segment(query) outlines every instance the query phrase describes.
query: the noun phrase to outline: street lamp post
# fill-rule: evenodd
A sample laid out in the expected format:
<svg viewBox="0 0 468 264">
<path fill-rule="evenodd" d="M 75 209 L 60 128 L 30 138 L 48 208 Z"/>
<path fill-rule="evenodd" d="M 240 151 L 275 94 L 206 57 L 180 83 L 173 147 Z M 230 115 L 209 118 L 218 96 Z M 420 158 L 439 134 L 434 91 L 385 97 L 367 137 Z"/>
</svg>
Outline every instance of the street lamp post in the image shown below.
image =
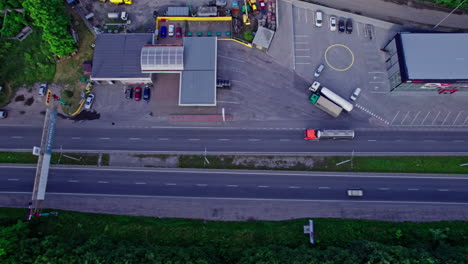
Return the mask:
<svg viewBox="0 0 468 264">
<path fill-rule="evenodd" d="M 464 0 L 456 7 L 447 15 L 437 24 L 432 28 L 434 29 L 436 28 L 444 21 L 453 13 L 463 4 L 468 0 Z"/>
</svg>

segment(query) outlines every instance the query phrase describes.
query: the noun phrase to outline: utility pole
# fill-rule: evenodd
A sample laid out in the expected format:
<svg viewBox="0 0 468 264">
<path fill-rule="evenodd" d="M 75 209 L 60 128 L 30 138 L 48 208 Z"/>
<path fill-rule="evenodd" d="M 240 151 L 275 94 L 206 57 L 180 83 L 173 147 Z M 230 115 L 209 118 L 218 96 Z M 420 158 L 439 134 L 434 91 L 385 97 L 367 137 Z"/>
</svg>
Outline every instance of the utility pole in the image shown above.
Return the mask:
<svg viewBox="0 0 468 264">
<path fill-rule="evenodd" d="M 462 5 L 468 0 L 464 0 L 456 7 L 447 15 L 437 24 L 432 28 L 435 29 L 444 21 L 452 14 Z"/>
</svg>

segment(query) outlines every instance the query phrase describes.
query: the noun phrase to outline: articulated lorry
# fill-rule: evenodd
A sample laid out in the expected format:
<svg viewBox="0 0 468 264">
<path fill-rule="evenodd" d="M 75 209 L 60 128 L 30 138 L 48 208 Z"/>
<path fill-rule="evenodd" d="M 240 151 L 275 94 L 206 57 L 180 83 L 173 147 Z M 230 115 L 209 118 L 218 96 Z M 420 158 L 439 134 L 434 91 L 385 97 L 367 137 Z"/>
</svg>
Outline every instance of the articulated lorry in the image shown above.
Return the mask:
<svg viewBox="0 0 468 264">
<path fill-rule="evenodd" d="M 331 130 L 311 129 L 307 129 L 305 132 L 305 140 L 309 140 L 328 139 L 353 139 L 355 135 L 354 130 Z"/>
<path fill-rule="evenodd" d="M 332 91 L 329 89 L 325 87 L 322 87 L 321 91 L 320 89 L 320 93 L 338 105 L 342 107 L 345 111 L 349 112 L 352 111 L 353 107 L 353 104 L 352 104 Z"/>
<path fill-rule="evenodd" d="M 318 108 L 336 118 L 340 115 L 343 109 L 323 96 L 321 96 L 315 93 L 313 93 L 310 98 L 309 101 L 315 105 Z"/>
</svg>

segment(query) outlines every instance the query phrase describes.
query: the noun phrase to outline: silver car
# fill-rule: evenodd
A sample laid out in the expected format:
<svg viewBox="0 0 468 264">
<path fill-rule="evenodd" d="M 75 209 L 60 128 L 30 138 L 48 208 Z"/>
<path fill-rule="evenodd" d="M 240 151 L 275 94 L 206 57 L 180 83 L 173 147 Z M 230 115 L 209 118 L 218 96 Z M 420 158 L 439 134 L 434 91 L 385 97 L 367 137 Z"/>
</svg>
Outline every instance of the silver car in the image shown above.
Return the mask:
<svg viewBox="0 0 468 264">
<path fill-rule="evenodd" d="M 39 94 L 40 96 L 44 96 L 47 92 L 48 88 L 48 84 L 46 83 L 41 83 L 40 86 L 39 90 Z"/>
<path fill-rule="evenodd" d="M 316 70 L 314 74 L 315 77 L 319 77 L 324 68 L 324 65 L 322 64 L 320 64 Z"/>
<path fill-rule="evenodd" d="M 354 101 L 358 98 L 361 92 L 361 88 L 356 88 L 353 93 L 350 97 L 351 100 Z"/>
<path fill-rule="evenodd" d="M 89 94 L 86 99 L 86 101 L 84 107 L 86 109 L 90 109 L 94 101 L 95 97 L 95 95 L 93 94 Z"/>
</svg>

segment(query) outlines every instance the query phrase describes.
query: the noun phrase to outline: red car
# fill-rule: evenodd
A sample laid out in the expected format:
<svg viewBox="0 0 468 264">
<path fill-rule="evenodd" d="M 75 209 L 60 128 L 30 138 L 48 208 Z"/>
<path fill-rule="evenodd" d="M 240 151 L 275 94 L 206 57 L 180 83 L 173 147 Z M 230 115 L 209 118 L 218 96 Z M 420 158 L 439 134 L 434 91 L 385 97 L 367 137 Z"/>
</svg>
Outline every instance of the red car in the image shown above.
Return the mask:
<svg viewBox="0 0 468 264">
<path fill-rule="evenodd" d="M 177 27 L 176 30 L 176 37 L 180 38 L 181 36 L 182 38 L 182 28 L 181 27 Z"/>
<path fill-rule="evenodd" d="M 135 88 L 134 97 L 135 101 L 140 101 L 142 97 L 142 89 L 141 87 L 137 87 Z"/>
<path fill-rule="evenodd" d="M 261 10 L 265 10 L 266 9 L 266 5 L 264 1 L 265 0 L 259 0 L 259 9 Z"/>
</svg>

